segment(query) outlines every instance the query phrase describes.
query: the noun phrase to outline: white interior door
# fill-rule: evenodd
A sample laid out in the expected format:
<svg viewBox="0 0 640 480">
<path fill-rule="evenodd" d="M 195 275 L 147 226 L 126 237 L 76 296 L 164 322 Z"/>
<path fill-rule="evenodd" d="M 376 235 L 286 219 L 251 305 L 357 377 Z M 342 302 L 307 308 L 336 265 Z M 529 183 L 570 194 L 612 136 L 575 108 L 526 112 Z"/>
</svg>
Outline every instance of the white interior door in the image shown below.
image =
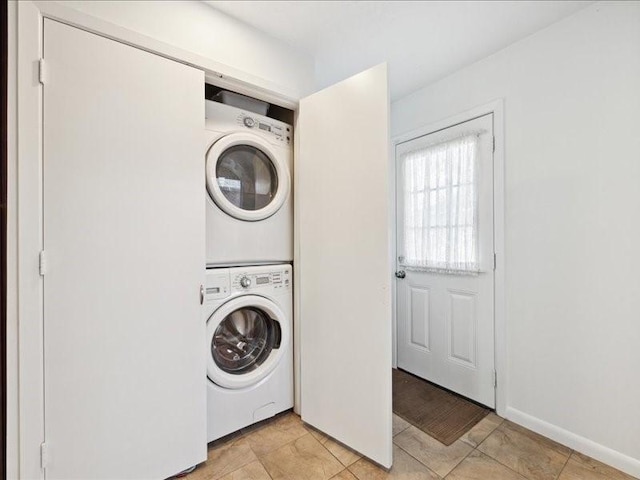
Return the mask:
<svg viewBox="0 0 640 480">
<path fill-rule="evenodd" d="M 398 367 L 490 407 L 495 407 L 494 347 L 493 132 L 493 115 L 489 114 L 400 144 L 396 147 L 397 189 L 397 276 L 401 277 L 397 282 Z"/>
<path fill-rule="evenodd" d="M 382 64 L 301 100 L 298 124 L 299 155 L 297 161 L 297 218 L 300 250 L 297 264 L 300 301 L 301 415 L 303 420 L 386 467 L 392 464 L 391 357 L 391 282 L 392 276 L 389 245 L 388 93 L 386 64 Z"/>
<path fill-rule="evenodd" d="M 47 76 L 44 86 L 44 245 L 47 262 L 44 284 L 45 439 L 49 456 L 45 471 L 47 479 L 124 479 L 165 478 L 206 459 L 206 341 L 199 296 L 205 266 L 203 165 L 202 136 L 204 117 L 204 75 L 199 70 L 54 21 L 44 20 L 44 48 Z"/>
</svg>

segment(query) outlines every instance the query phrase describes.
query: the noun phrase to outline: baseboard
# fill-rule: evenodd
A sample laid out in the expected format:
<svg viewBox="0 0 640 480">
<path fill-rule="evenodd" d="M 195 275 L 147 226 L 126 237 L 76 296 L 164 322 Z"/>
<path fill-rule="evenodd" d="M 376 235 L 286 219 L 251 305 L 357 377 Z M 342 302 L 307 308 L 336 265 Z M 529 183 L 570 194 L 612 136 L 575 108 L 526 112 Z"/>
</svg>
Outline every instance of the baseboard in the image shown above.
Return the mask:
<svg viewBox="0 0 640 480">
<path fill-rule="evenodd" d="M 566 430 L 525 413 L 511 407 L 507 407 L 504 417 L 513 422 L 551 439 L 559 443 L 606 464 L 614 467 L 630 475 L 640 478 L 640 460 L 628 456 Z"/>
</svg>

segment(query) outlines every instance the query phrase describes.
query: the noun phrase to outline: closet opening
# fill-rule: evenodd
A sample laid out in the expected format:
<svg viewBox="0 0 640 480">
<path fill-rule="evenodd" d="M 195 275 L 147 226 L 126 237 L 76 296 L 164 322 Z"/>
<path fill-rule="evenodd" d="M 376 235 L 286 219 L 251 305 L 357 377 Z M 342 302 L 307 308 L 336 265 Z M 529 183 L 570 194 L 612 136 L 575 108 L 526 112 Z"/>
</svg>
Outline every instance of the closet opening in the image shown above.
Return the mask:
<svg viewBox="0 0 640 480">
<path fill-rule="evenodd" d="M 205 83 L 205 99 L 216 102 L 223 103 L 227 101 L 234 102 L 230 104 L 241 108 L 253 105 L 257 105 L 258 109 L 251 111 L 293 126 L 294 120 L 294 111 L 272 103 L 265 102 L 237 92 L 228 88 L 219 87 L 210 83 Z M 260 107 L 264 108 L 263 113 L 259 109 Z"/>
</svg>

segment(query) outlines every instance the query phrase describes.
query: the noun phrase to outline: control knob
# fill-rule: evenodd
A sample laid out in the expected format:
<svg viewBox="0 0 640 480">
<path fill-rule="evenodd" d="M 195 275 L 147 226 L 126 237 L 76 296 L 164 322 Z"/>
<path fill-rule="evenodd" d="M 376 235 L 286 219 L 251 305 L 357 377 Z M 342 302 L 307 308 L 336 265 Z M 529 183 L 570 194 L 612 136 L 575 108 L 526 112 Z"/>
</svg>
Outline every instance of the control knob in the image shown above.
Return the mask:
<svg viewBox="0 0 640 480">
<path fill-rule="evenodd" d="M 243 288 L 247 288 L 251 286 L 251 279 L 245 276 L 240 279 L 240 284 Z"/>
<path fill-rule="evenodd" d="M 255 124 L 255 122 L 253 118 L 249 117 L 245 117 L 243 121 L 244 125 L 249 128 L 252 128 Z"/>
</svg>

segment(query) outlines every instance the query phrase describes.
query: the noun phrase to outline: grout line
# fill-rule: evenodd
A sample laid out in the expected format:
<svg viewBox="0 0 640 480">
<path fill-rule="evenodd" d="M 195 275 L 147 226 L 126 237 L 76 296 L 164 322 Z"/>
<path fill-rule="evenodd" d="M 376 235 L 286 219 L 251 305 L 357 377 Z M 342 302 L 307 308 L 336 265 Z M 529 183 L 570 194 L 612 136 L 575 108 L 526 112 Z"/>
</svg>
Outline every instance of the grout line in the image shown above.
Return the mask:
<svg viewBox="0 0 640 480">
<path fill-rule="evenodd" d="M 356 465 L 354 464 L 358 462 L 353 462 L 355 463 L 345 469 L 354 477 L 358 480 L 361 480 L 359 476 L 353 471 L 351 470 L 351 466 Z"/>
<path fill-rule="evenodd" d="M 326 450 L 338 461 L 338 463 L 344 467 L 342 471 L 349 468 L 352 465 L 356 463 L 363 458 L 366 458 L 362 454 L 348 447 L 332 437 L 310 426 L 312 428 L 328 438 L 324 443 L 319 440 L 312 434 L 310 429 L 308 427 L 309 434 Z M 359 458 L 353 462 L 349 466 L 343 464 L 342 461 L 325 446 L 326 442 L 330 440 L 335 443 L 340 447 L 359 456 Z"/>
<path fill-rule="evenodd" d="M 466 434 L 466 433 L 461 437 L 460 438 L 463 442 L 475 449 L 476 449 L 486 440 L 497 430 L 498 430 L 503 423 L 504 423 L 504 418 L 503 420 L 500 416 L 501 420 L 494 429 L 490 431 L 477 445 L 473 445 L 470 441 L 466 441 L 462 439 Z M 469 433 L 475 426 L 470 429 L 466 432 Z"/>
<path fill-rule="evenodd" d="M 468 458 L 471 453 L 475 451 L 475 448 L 471 447 L 473 448 L 451 469 L 444 477 L 441 477 L 444 479 L 448 477 L 462 462 Z M 469 445 L 464 442 L 461 442 L 469 446 L 471 445 Z"/>
<path fill-rule="evenodd" d="M 426 468 L 430 471 L 434 473 L 437 477 L 443 478 L 445 477 L 442 477 L 430 467 L 426 465 L 426 464 L 409 452 L 404 448 L 400 445 L 395 445 L 411 457 L 417 461 Z M 447 475 L 456 467 L 461 463 L 463 459 L 462 459 L 452 468 L 450 472 L 447 473 Z M 464 458 L 466 458 L 467 454 Z M 472 450 L 473 452 L 473 447 Z"/>
<path fill-rule="evenodd" d="M 504 425 L 505 420 L 504 417 L 500 423 L 499 423 L 497 427 L 492 430 L 479 444 L 474 447 L 476 449 L 477 449 L 490 437 L 496 432 Z"/>
<path fill-rule="evenodd" d="M 324 443 L 320 442 L 310 431 L 309 433 L 315 441 L 335 459 L 343 468 L 339 473 L 343 471 L 344 469 L 348 469 L 348 466 L 346 466 L 338 459 L 336 455 L 335 455 L 326 447 Z M 322 432 L 320 433 L 322 433 L 326 436 L 328 440 L 332 440 L 336 442 L 338 441 L 336 440 L 335 440 Z M 340 446 L 342 446 L 341 443 Z"/>
<path fill-rule="evenodd" d="M 483 452 L 477 448 L 475 450 L 484 456 L 494 461 L 500 465 L 511 471 L 520 477 L 525 480 L 534 480 L 515 470 L 509 466 L 504 464 L 487 453 Z"/>
<path fill-rule="evenodd" d="M 269 479 L 273 480 L 273 478 L 264 464 L 260 458 L 257 459 L 259 460 L 257 460 L 263 468 L 264 470 L 267 474 L 269 478 Z"/>
<path fill-rule="evenodd" d="M 402 419 L 407 425 L 407 426 L 397 433 L 392 435 L 392 440 L 396 438 L 395 437 L 399 435 L 405 431 L 412 426 L 413 426 L 412 424 L 398 415 L 394 413 L 392 414 L 395 415 Z"/>
<path fill-rule="evenodd" d="M 529 480 L 528 477 L 512 468 L 510 466 L 506 465 L 499 460 L 495 458 L 490 454 L 479 449 L 479 447 L 483 444 L 500 429 L 506 423 L 504 418 L 503 421 L 481 442 L 476 446 L 475 450 L 476 450 L 490 459 L 494 461 L 520 476 L 525 479 Z"/>
<path fill-rule="evenodd" d="M 536 480 L 531 478 L 523 473 L 517 471 L 510 466 L 505 464 L 498 459 L 493 457 L 490 453 L 477 449 L 480 445 L 475 449 L 489 458 L 495 461 L 501 465 L 517 474 L 527 480 Z M 567 458 L 563 467 L 555 478 L 556 480 L 565 468 L 566 464 L 573 453 L 573 451 Z"/>
<path fill-rule="evenodd" d="M 225 443 L 233 443 L 239 440 L 244 439 L 253 433 L 261 431 L 275 424 L 279 418 L 284 417 L 286 415 L 278 414 L 276 416 L 263 420 L 259 426 L 251 425 L 242 429 L 237 432 L 238 434 Z M 259 456 L 254 450 L 250 443 L 246 442 L 256 459 L 264 469 L 271 480 L 273 480 L 273 478 Z M 252 461 L 225 475 L 225 476 L 238 471 L 253 462 Z M 282 445 L 280 448 L 290 444 L 303 437 L 303 435 L 292 441 Z M 306 427 L 307 432 L 305 435 L 309 433 Z"/>
<path fill-rule="evenodd" d="M 572 449 L 563 466 L 556 477 L 557 480 L 562 474 L 573 455 L 575 451 Z"/>
</svg>

